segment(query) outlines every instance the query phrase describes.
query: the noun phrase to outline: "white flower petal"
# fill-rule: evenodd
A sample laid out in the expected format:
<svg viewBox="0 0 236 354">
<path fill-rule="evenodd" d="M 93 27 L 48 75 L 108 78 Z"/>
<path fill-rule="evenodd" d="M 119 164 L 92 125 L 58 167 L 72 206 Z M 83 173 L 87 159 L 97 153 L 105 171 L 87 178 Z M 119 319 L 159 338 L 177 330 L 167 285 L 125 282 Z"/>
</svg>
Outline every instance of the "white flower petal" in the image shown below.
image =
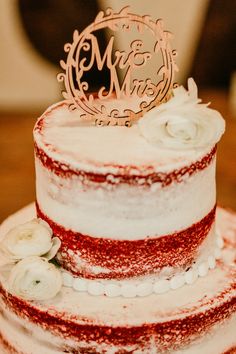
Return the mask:
<svg viewBox="0 0 236 354">
<path fill-rule="evenodd" d="M 57 295 L 60 290 L 62 286 L 62 278 L 60 270 L 50 263 L 44 258 L 33 256 L 34 257 L 29 257 L 22 260 L 13 267 L 10 274 L 8 282 L 8 288 L 9 292 L 15 295 L 28 300 L 44 300 L 52 298 Z"/>
<path fill-rule="evenodd" d="M 1 249 L 0 252 L 0 266 L 1 268 L 7 265 L 14 264 L 16 261 L 10 257 L 4 252 Z"/>
<path fill-rule="evenodd" d="M 53 245 L 52 240 L 52 231 L 47 223 L 40 219 L 33 219 L 33 220 L 17 226 L 9 231 L 2 240 L 0 244 L 0 248 L 5 255 L 11 260 L 17 261 L 26 257 L 33 256 L 41 256 L 49 252 Z"/>
<path fill-rule="evenodd" d="M 42 256 L 48 260 L 50 260 L 55 257 L 61 245 L 61 242 L 59 238 L 58 237 L 54 237 L 52 240 L 52 246 L 50 250 L 44 255 Z"/>
<path fill-rule="evenodd" d="M 37 220 L 37 222 L 48 229 L 48 230 L 51 234 L 52 236 L 52 230 L 49 224 L 44 220 L 40 218 L 34 220 Z"/>
<path fill-rule="evenodd" d="M 173 90 L 173 97 L 167 102 L 162 104 L 146 113 L 138 122 L 139 129 L 144 138 L 150 143 L 162 148 L 181 150 L 188 149 L 201 149 L 209 148 L 216 144 L 220 139 L 225 129 L 225 122 L 219 112 L 209 108 L 204 104 L 200 104 L 201 100 L 197 96 L 197 86 L 191 77 L 188 81 L 188 91 L 180 86 Z"/>
<path fill-rule="evenodd" d="M 189 96 L 195 100 L 198 100 L 198 89 L 196 84 L 193 78 L 188 78 L 188 90 Z"/>
</svg>

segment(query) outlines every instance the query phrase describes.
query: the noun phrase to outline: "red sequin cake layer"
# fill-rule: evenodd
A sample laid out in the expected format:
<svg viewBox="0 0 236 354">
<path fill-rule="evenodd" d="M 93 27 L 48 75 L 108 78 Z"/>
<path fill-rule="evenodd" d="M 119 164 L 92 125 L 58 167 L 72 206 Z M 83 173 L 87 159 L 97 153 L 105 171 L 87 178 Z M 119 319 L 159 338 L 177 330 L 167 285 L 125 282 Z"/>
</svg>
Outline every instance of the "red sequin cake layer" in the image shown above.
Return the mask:
<svg viewBox="0 0 236 354">
<path fill-rule="evenodd" d="M 215 244 L 214 211 L 216 202 L 215 183 L 215 163 L 216 147 L 202 151 L 171 151 L 161 150 L 149 144 L 141 135 L 136 124 L 131 127 L 107 127 L 99 128 L 81 123 L 78 112 L 70 112 L 64 101 L 48 109 L 39 119 L 34 129 L 36 174 L 36 184 L 38 215 L 48 222 L 62 242 L 59 258 L 61 265 L 75 274 L 89 278 L 118 279 L 159 273 L 164 269 L 170 275 L 188 268 L 195 262 L 205 261 L 212 254 Z"/>
<path fill-rule="evenodd" d="M 208 353 L 221 354 L 236 347 L 235 331 L 236 327 L 236 256 L 235 252 L 236 240 L 236 216 L 219 209 L 217 216 L 217 223 L 224 240 L 224 246 L 222 260 L 218 262 L 217 267 L 209 272 L 208 276 L 201 278 L 194 284 L 175 290 L 163 295 L 153 295 L 145 297 L 130 299 L 101 296 L 94 297 L 85 293 L 79 293 L 64 287 L 58 296 L 49 301 L 39 302 L 32 302 L 23 300 L 9 294 L 6 289 L 2 278 L 1 299 L 2 308 L 0 325 L 2 353 L 6 354 L 15 353 L 28 354 L 85 353 L 99 353 L 110 354 L 131 353 L 135 354 L 150 353 L 184 353 L 188 354 L 199 353 Z M 10 228 L 15 221 L 14 217 L 6 222 Z M 24 211 L 17 218 L 17 224 L 22 216 L 22 223 L 25 218 Z"/>
</svg>

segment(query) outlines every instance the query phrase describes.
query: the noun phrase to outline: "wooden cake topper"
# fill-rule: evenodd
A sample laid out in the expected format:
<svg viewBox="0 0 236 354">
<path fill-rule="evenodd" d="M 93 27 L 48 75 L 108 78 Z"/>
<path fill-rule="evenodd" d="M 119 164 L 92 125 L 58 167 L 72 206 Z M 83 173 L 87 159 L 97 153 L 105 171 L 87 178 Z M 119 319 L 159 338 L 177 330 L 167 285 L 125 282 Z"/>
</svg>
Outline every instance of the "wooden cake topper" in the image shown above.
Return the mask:
<svg viewBox="0 0 236 354">
<path fill-rule="evenodd" d="M 145 112 L 169 99 L 174 83 L 174 72 L 178 70 L 175 61 L 176 51 L 171 49 L 169 41 L 172 36 L 170 32 L 163 30 L 163 23 L 161 19 L 154 21 L 147 15 L 142 16 L 134 14 L 128 12 L 129 7 L 125 7 L 120 12 L 116 13 L 111 9 L 99 12 L 93 23 L 86 28 L 80 35 L 76 29 L 73 35 L 73 43 L 66 43 L 64 49 L 68 53 L 66 62 L 61 59 L 60 64 L 65 72 L 57 75 L 58 81 L 64 81 L 65 89 L 62 93 L 64 98 L 68 101 L 71 110 L 78 109 L 81 113 L 81 118 L 94 121 L 96 125 L 123 125 L 130 126 L 133 121 L 141 117 Z M 111 32 L 136 30 L 140 35 L 145 31 L 149 31 L 153 39 L 144 43 L 141 39 L 131 40 L 129 52 L 114 50 L 114 35 L 111 35 L 103 55 L 99 48 L 96 31 L 107 29 Z M 89 92 L 89 83 L 83 80 L 83 76 L 94 66 L 100 71 L 105 67 L 109 69 L 110 84 L 108 88 L 101 86 L 96 95 Z M 134 76 L 136 71 L 149 64 L 153 66 L 154 62 L 157 81 L 153 83 L 150 78 L 140 79 Z M 123 78 L 121 84 L 118 75 L 121 72 Z M 84 56 L 85 52 L 89 53 L 89 57 Z M 132 101 L 136 104 L 128 104 Z M 158 68 L 158 61 L 161 62 Z"/>
</svg>

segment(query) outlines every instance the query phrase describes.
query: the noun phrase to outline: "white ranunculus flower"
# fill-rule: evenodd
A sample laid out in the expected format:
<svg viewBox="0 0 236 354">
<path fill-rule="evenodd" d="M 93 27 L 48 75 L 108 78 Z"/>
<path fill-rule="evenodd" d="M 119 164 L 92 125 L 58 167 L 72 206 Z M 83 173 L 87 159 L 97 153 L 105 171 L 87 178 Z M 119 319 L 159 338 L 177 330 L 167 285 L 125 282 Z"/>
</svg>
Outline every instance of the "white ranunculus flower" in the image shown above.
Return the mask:
<svg viewBox="0 0 236 354">
<path fill-rule="evenodd" d="M 213 146 L 215 144 L 219 141 L 225 129 L 225 123 L 220 113 L 208 107 L 208 105 L 202 104 L 200 99 L 198 99 L 197 87 L 193 79 L 191 77 L 188 81 L 188 91 L 181 86 L 173 90 L 173 96 L 168 102 L 164 103 L 148 112 L 139 120 L 138 125 L 141 133 L 145 139 L 151 143 L 163 148 L 180 150 L 187 149 L 200 149 Z"/>
<path fill-rule="evenodd" d="M 30 256 L 43 256 L 49 259 L 53 258 L 56 254 L 60 246 L 60 240 L 56 237 L 52 239 L 52 231 L 48 224 L 44 221 L 40 219 L 33 219 L 33 220 L 17 226 L 10 230 L 1 241 L 0 246 L 1 252 L 4 256 L 4 258 L 8 259 L 9 263 L 15 262 Z"/>
<path fill-rule="evenodd" d="M 52 242 L 51 247 L 47 253 L 43 254 L 43 258 L 47 258 L 45 259 L 49 260 L 53 259 L 56 255 L 61 245 L 61 242 L 59 238 L 58 237 L 54 237 L 53 239 L 52 237 Z"/>
<path fill-rule="evenodd" d="M 8 289 L 11 294 L 18 296 L 24 299 L 31 300 L 46 300 L 52 298 L 57 295 L 60 290 L 62 286 L 62 278 L 60 270 L 56 268 L 56 266 L 51 263 L 49 263 L 47 259 L 41 257 L 35 256 L 31 256 L 33 257 L 28 257 L 20 261 L 12 268 L 8 281 Z"/>
</svg>

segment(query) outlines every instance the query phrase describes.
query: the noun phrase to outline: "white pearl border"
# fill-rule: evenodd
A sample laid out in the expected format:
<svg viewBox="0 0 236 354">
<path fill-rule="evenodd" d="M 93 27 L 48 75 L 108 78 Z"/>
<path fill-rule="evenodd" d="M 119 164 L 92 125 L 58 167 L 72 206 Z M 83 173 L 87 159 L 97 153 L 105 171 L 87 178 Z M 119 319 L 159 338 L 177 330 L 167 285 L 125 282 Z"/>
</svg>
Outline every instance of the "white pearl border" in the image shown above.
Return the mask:
<svg viewBox="0 0 236 354">
<path fill-rule="evenodd" d="M 162 294 L 179 288 L 186 284 L 191 285 L 200 277 L 205 277 L 210 269 L 214 269 L 216 265 L 216 260 L 221 258 L 221 251 L 224 245 L 223 239 L 218 234 L 216 240 L 216 246 L 213 255 L 210 255 L 207 260 L 199 264 L 195 269 L 191 268 L 186 272 L 176 275 L 169 279 L 149 280 L 140 280 L 133 283 L 124 280 L 120 281 L 104 280 L 91 280 L 84 278 L 73 277 L 70 273 L 63 271 L 62 273 L 63 285 L 66 287 L 70 287 L 79 292 L 88 292 L 89 294 L 94 296 L 105 295 L 109 297 L 116 297 L 121 296 L 127 298 L 142 297 L 150 295 L 153 293 L 158 294 Z"/>
</svg>

